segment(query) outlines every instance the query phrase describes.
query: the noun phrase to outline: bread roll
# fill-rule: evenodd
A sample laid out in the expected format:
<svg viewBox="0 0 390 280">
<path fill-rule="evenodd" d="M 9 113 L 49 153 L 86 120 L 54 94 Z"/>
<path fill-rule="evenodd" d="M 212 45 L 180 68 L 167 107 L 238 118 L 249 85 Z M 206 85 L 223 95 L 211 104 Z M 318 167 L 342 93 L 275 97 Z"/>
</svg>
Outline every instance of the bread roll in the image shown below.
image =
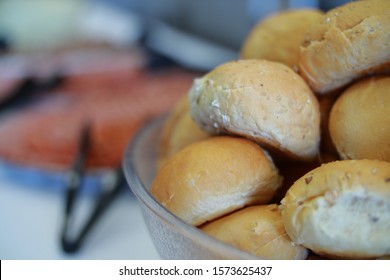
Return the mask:
<svg viewBox="0 0 390 280">
<path fill-rule="evenodd" d="M 160 145 L 157 162 L 157 168 L 159 169 L 165 162 L 171 156 L 190 144 L 210 137 L 211 135 L 199 128 L 195 122 L 193 121 L 189 111 L 189 104 L 188 95 L 184 95 L 179 101 L 168 116 L 162 128 L 160 139 Z"/>
<path fill-rule="evenodd" d="M 345 160 L 327 163 L 309 172 L 294 183 L 288 191 L 281 203 L 283 220 L 288 234 L 293 241 L 310 249 L 320 255 L 336 258 L 353 258 L 358 259 L 379 257 L 390 254 L 390 163 L 376 160 Z"/>
<path fill-rule="evenodd" d="M 160 203 L 177 216 L 188 223 L 197 226 L 248 205 L 257 204 L 263 204 L 268 202 L 282 183 L 282 179 L 272 161 L 265 151 L 252 141 L 246 139 L 227 136 L 215 136 L 189 145 L 168 159 L 158 172 L 151 186 L 150 192 Z"/>
<path fill-rule="evenodd" d="M 350 87 L 338 98 L 331 111 L 329 122 L 329 131 L 333 142 L 339 154 L 342 159 L 377 159 L 386 161 L 390 161 L 390 76 L 384 77 L 371 77 L 356 83 Z"/>
<path fill-rule="evenodd" d="M 313 9 L 300 9 L 296 10 L 289 10 L 280 12 L 272 15 L 255 25 L 245 40 L 241 49 L 240 55 L 242 59 L 253 59 L 251 58 L 264 59 L 283 63 L 294 69 L 298 69 L 299 57 L 299 48 L 302 41 L 307 30 L 314 22 L 319 21 L 323 14 L 321 11 Z"/>
<path fill-rule="evenodd" d="M 356 79 L 371 73 L 385 72 L 390 70 L 390 42 L 389 38 L 390 22 L 390 1 L 384 0 L 372 0 L 370 1 L 353 1 L 328 11 L 320 22 L 312 26 L 305 37 L 301 47 L 299 66 L 299 72 L 306 79 L 313 90 L 320 94 L 325 94 L 346 85 Z"/>
<path fill-rule="evenodd" d="M 227 62 L 219 66 L 201 78 L 195 80 L 189 93 L 191 114 L 195 122 L 203 129 L 211 133 L 225 133 L 239 135 L 253 140 L 262 145 L 267 149 L 280 151 L 286 155 L 299 160 L 312 160 L 318 152 L 320 136 L 320 117 L 318 101 L 302 78 L 290 68 L 280 63 L 261 60 L 252 59 Z"/>
<path fill-rule="evenodd" d="M 286 233 L 281 215 L 276 203 L 271 205 L 259 205 L 247 207 L 208 223 L 202 226 L 201 230 L 210 235 L 224 242 L 264 259 L 305 259 L 308 254 L 308 250 L 302 246 L 294 244 Z"/>
</svg>

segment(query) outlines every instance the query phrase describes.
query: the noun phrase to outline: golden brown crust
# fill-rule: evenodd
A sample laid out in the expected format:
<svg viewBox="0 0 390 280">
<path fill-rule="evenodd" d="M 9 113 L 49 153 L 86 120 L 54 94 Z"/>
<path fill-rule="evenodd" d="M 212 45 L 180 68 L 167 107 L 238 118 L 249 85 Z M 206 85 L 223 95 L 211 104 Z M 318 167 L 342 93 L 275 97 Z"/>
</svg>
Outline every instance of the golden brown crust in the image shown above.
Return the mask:
<svg viewBox="0 0 390 280">
<path fill-rule="evenodd" d="M 390 2 L 385 0 L 373 0 L 369 1 L 354 1 L 335 8 L 326 13 L 321 22 L 313 26 L 308 32 L 301 47 L 299 69 L 300 74 L 306 79 L 314 91 L 320 94 L 325 94 L 348 84 L 352 81 L 358 78 L 372 73 L 385 72 L 390 70 L 390 42 L 388 36 L 388 30 L 390 30 Z"/>
<path fill-rule="evenodd" d="M 327 163 L 309 172 L 296 181 L 288 191 L 281 203 L 283 220 L 288 234 L 293 241 L 304 246 L 321 255 L 330 256 L 338 258 L 373 258 L 390 254 L 390 240 L 388 236 L 390 229 L 390 163 L 376 160 L 345 160 Z"/>
<path fill-rule="evenodd" d="M 246 139 L 227 136 L 216 136 L 191 144 L 168 159 L 158 172 L 150 190 L 151 194 L 164 206 L 183 220 L 192 225 L 199 225 L 207 221 L 217 218 L 247 205 L 267 203 L 282 183 L 282 179 L 269 156 L 255 143 Z"/>
<path fill-rule="evenodd" d="M 294 244 L 286 233 L 281 215 L 276 203 L 271 205 L 264 205 L 250 206 L 210 222 L 201 226 L 201 230 L 210 235 L 222 241 L 232 245 L 242 250 L 250 253 L 264 259 L 290 259 L 294 260 L 299 259 L 305 259 L 308 254 L 308 250 L 302 246 Z"/>
<path fill-rule="evenodd" d="M 390 161 L 390 114 L 389 110 L 390 102 L 390 76 L 378 76 L 365 79 L 352 85 L 339 97 L 332 108 L 329 120 L 329 129 L 332 140 L 339 154 L 342 159 L 377 159 L 386 161 Z"/>
<path fill-rule="evenodd" d="M 225 133 L 239 135 L 254 140 L 268 149 L 273 148 L 293 158 L 301 160 L 312 160 L 318 152 L 320 137 L 320 117 L 318 101 L 302 78 L 290 68 L 280 63 L 253 59 L 228 62 L 219 66 L 201 78 L 196 79 L 189 93 L 191 114 L 195 122 L 203 129 L 212 133 Z"/>
<path fill-rule="evenodd" d="M 159 145 L 160 144 L 157 162 L 157 169 L 159 169 L 165 162 L 171 156 L 183 148 L 193 143 L 207 138 L 211 136 L 210 134 L 200 129 L 192 119 L 189 110 L 189 104 L 188 95 L 184 95 L 178 102 L 168 116 L 163 125 Z"/>
<path fill-rule="evenodd" d="M 274 14 L 261 21 L 253 27 L 243 44 L 241 50 L 240 55 L 242 59 L 251 59 L 255 58 L 260 59 L 266 59 L 272 61 L 281 62 L 294 69 L 298 69 L 299 57 L 299 48 L 308 28 L 314 23 L 320 20 L 324 12 L 314 9 L 298 9 L 284 11 Z"/>
</svg>

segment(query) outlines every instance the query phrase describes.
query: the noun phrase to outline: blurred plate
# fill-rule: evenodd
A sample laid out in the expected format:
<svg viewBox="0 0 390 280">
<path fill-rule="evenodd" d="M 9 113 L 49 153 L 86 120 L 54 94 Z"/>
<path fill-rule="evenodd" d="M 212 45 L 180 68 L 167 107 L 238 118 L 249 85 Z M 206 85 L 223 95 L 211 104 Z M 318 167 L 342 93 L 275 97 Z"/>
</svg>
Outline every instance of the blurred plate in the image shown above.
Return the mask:
<svg viewBox="0 0 390 280">
<path fill-rule="evenodd" d="M 3 181 L 16 183 L 19 185 L 34 189 L 39 190 L 57 193 L 58 192 L 63 193 L 68 185 L 69 176 L 67 172 L 63 171 L 49 171 L 34 167 L 18 165 L 1 160 L 0 163 L 0 176 Z M 82 183 L 81 194 L 92 195 L 92 196 L 100 193 L 103 180 L 114 171 L 110 169 L 97 169 L 86 172 Z"/>
</svg>

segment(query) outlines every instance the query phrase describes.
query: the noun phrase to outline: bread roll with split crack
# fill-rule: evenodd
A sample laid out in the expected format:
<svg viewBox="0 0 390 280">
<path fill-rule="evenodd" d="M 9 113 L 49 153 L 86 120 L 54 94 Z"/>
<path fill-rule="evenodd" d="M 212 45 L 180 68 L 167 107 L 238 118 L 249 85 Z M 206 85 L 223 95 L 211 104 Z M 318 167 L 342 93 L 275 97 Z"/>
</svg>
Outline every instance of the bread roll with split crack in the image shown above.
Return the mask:
<svg viewBox="0 0 390 280">
<path fill-rule="evenodd" d="M 320 20 L 323 15 L 322 11 L 314 9 L 298 9 L 296 10 L 288 10 L 273 14 L 256 24 L 252 29 L 244 42 L 240 52 L 240 57 L 243 59 L 265 59 L 283 63 L 295 70 L 298 68 L 299 60 L 299 49 L 307 30 L 312 24 Z"/>
<path fill-rule="evenodd" d="M 329 121 L 329 130 L 332 140 L 341 159 L 374 159 L 390 161 L 390 76 L 378 76 L 364 79 L 347 88 L 343 94 L 337 99 L 331 110 Z"/>
<path fill-rule="evenodd" d="M 277 204 L 263 205 L 250 206 L 232 213 L 210 222 L 200 227 L 201 230 L 217 239 L 264 259 L 293 259 L 305 259 L 308 255 L 308 251 L 305 247 L 294 244 L 286 233 L 281 215 Z"/>
<path fill-rule="evenodd" d="M 247 139 L 228 136 L 215 136 L 189 145 L 168 159 L 158 172 L 151 186 L 150 191 L 154 198 L 174 214 L 189 224 L 197 226 L 248 205 L 257 204 L 264 204 L 270 201 L 275 192 L 282 185 L 282 179 L 271 159 L 263 149 L 255 143 Z"/>
<path fill-rule="evenodd" d="M 336 161 L 324 164 L 303 176 L 294 183 L 288 191 L 281 203 L 281 212 L 287 233 L 294 242 L 310 249 L 317 254 L 333 258 L 364 259 L 382 257 L 390 254 L 390 163 L 383 161 L 365 160 L 350 160 Z"/>
<path fill-rule="evenodd" d="M 157 168 L 159 169 L 165 162 L 169 158 L 183 148 L 193 143 L 207 138 L 211 136 L 210 134 L 199 128 L 197 124 L 193 121 L 189 111 L 189 104 L 188 95 L 186 95 L 181 98 L 167 117 L 163 125 L 160 140 L 160 144 L 157 162 Z"/>
<path fill-rule="evenodd" d="M 224 133 L 246 137 L 260 144 L 272 153 L 276 151 L 291 158 L 306 161 L 312 160 L 318 154 L 320 137 L 320 117 L 318 101 L 302 78 L 289 67 L 280 63 L 263 60 L 249 59 L 228 62 L 217 67 L 202 77 L 195 79 L 189 93 L 191 114 L 195 122 L 203 129 L 211 133 Z"/>
<path fill-rule="evenodd" d="M 314 91 L 319 94 L 326 94 L 342 87 L 357 79 L 369 74 L 390 72 L 390 42 L 389 38 L 390 22 L 390 1 L 384 0 L 372 0 L 370 1 L 353 1 L 341 6 L 335 8 L 327 12 L 319 23 L 314 25 L 309 29 L 301 46 L 299 68 L 299 73 L 303 76 Z"/>
</svg>

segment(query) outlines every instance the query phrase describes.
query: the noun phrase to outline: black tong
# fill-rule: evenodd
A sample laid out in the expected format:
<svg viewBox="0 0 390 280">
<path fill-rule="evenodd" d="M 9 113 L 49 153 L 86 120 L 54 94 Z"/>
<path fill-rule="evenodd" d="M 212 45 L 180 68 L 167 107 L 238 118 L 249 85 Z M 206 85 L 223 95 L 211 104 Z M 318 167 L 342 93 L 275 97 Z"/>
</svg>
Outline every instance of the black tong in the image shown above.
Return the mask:
<svg viewBox="0 0 390 280">
<path fill-rule="evenodd" d="M 87 235 L 107 208 L 119 193 L 125 181 L 121 167 L 114 170 L 110 179 L 103 183 L 101 192 L 98 196 L 93 209 L 89 217 L 84 224 L 78 234 L 74 237 L 71 236 L 71 225 L 75 215 L 74 210 L 75 204 L 81 190 L 86 161 L 90 145 L 90 133 L 91 125 L 88 123 L 83 126 L 80 137 L 79 148 L 79 152 L 69 173 L 68 182 L 68 186 L 66 191 L 65 204 L 65 213 L 63 228 L 61 234 L 61 245 L 63 250 L 68 253 L 72 253 L 78 251 L 80 248 Z"/>
</svg>

